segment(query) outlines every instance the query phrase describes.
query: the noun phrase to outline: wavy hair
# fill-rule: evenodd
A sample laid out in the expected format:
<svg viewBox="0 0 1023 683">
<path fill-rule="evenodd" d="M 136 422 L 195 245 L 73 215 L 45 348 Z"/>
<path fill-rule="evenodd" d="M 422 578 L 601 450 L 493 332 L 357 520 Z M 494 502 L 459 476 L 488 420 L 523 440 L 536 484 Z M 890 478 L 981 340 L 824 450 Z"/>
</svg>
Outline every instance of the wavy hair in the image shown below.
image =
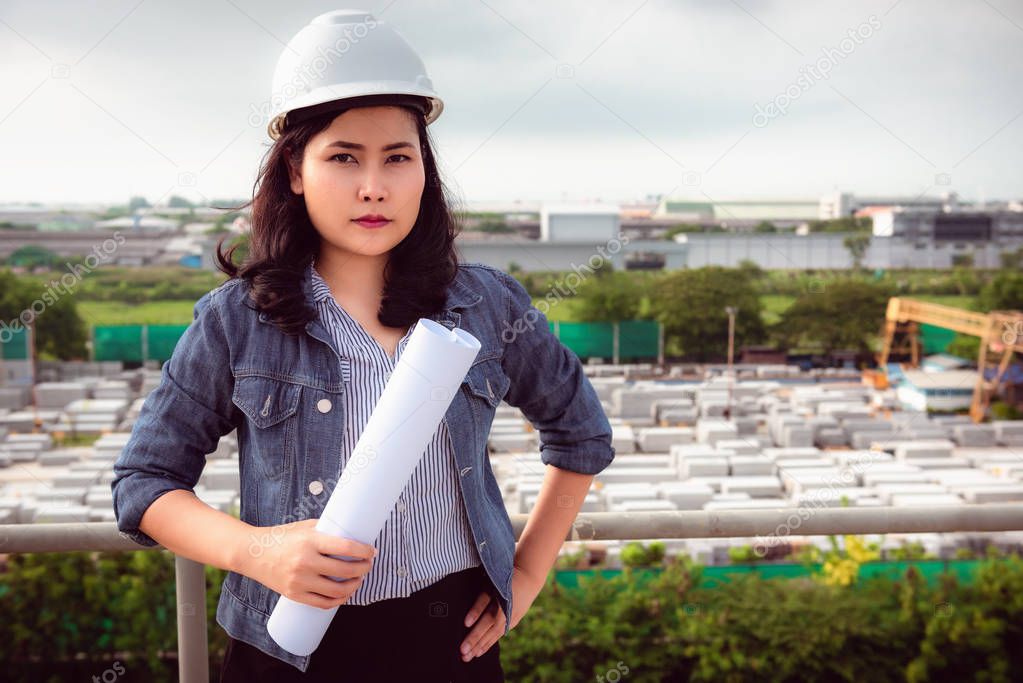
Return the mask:
<svg viewBox="0 0 1023 683">
<path fill-rule="evenodd" d="M 250 285 L 249 299 L 255 309 L 267 313 L 273 323 L 287 334 L 300 334 L 317 313 L 306 304 L 300 283 L 306 269 L 318 251 L 321 238 L 312 224 L 305 206 L 304 197 L 291 191 L 287 164 L 300 167 L 307 141 L 331 124 L 339 114 L 335 111 L 322 114 L 288 127 L 266 153 L 253 189 L 253 199 L 238 207 L 223 207 L 238 210 L 251 206 L 251 226 L 247 253 L 240 264 L 234 264 L 234 254 L 245 242 L 236 243 L 223 253 L 224 236 L 216 245 L 217 268 L 230 277 L 246 279 Z M 439 312 L 445 303 L 447 289 L 457 274 L 458 259 L 454 244 L 459 228 L 449 204 L 448 191 L 441 179 L 423 113 L 411 107 L 402 107 L 415 117 L 425 171 L 425 183 L 417 218 L 411 232 L 390 251 L 384 274 L 385 288 L 377 318 L 383 326 L 407 328 L 420 318 Z"/>
</svg>

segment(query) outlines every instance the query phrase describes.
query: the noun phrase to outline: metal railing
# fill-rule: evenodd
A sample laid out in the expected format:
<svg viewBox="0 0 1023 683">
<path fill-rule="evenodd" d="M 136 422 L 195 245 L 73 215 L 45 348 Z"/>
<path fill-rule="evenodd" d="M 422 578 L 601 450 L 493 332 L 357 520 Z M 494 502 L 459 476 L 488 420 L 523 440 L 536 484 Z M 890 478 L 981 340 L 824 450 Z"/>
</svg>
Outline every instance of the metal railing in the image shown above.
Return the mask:
<svg viewBox="0 0 1023 683">
<path fill-rule="evenodd" d="M 990 532 L 1023 530 L 1023 503 L 1004 503 L 912 508 L 806 508 L 630 513 L 579 513 L 567 537 L 567 541 L 751 537 L 769 540 L 793 535 L 876 534 L 947 532 Z M 0 525 L 0 554 L 87 551 L 134 551 L 157 550 L 163 546 L 141 546 L 121 534 L 113 522 Z M 204 565 L 180 556 L 175 557 L 179 680 L 188 683 L 209 683 Z M 510 515 L 516 538 L 520 535 L 529 515 Z"/>
</svg>

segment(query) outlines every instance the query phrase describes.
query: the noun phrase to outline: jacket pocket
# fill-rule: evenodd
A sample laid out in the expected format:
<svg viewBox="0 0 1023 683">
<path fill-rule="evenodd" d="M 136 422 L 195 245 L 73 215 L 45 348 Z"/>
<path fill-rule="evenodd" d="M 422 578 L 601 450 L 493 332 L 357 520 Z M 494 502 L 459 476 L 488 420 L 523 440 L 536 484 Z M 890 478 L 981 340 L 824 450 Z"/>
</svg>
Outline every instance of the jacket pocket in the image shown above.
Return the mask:
<svg viewBox="0 0 1023 683">
<path fill-rule="evenodd" d="M 510 378 L 504 373 L 499 357 L 478 362 L 471 366 L 462 384 L 474 400 L 473 405 L 493 412 L 500 403 L 506 393 L 510 383 Z M 482 401 L 484 405 L 477 405 L 476 400 Z"/>
<path fill-rule="evenodd" d="M 268 377 L 251 375 L 236 378 L 232 400 L 248 419 L 249 427 L 247 431 L 248 443 L 239 443 L 242 457 L 248 456 L 265 476 L 276 478 L 280 476 L 295 446 L 295 423 L 302 389 L 302 385 Z"/>
</svg>

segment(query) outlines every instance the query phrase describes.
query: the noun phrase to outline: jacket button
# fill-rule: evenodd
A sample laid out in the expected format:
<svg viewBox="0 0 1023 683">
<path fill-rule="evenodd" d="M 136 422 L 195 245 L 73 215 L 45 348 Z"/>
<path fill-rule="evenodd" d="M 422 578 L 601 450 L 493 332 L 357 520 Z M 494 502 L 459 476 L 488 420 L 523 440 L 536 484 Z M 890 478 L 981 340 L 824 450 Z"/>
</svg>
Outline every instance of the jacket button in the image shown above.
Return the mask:
<svg viewBox="0 0 1023 683">
<path fill-rule="evenodd" d="M 310 482 L 308 486 L 309 491 L 314 495 L 318 495 L 322 493 L 324 489 L 322 482 L 318 480 L 313 480 L 315 481 Z"/>
<path fill-rule="evenodd" d="M 322 413 L 326 413 L 330 411 L 332 407 L 332 403 L 329 399 L 323 398 L 325 399 L 320 399 L 317 403 L 317 409 Z"/>
<path fill-rule="evenodd" d="M 465 476 L 472 469 L 471 465 L 463 468 L 460 472 L 461 476 Z"/>
<path fill-rule="evenodd" d="M 479 545 L 479 550 L 481 551 L 483 550 L 485 546 L 487 541 L 485 540 L 483 540 Z"/>
</svg>

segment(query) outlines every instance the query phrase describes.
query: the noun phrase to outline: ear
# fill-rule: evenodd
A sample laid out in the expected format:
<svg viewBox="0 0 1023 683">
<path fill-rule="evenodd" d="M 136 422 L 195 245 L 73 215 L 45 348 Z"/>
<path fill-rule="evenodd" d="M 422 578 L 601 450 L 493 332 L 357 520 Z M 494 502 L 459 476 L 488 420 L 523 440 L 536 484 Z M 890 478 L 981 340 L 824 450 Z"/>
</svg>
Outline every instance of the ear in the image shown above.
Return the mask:
<svg viewBox="0 0 1023 683">
<path fill-rule="evenodd" d="M 300 165 L 297 169 L 291 159 L 290 150 L 286 150 L 284 157 L 289 176 L 291 190 L 298 195 L 303 195 L 303 186 Z"/>
</svg>

